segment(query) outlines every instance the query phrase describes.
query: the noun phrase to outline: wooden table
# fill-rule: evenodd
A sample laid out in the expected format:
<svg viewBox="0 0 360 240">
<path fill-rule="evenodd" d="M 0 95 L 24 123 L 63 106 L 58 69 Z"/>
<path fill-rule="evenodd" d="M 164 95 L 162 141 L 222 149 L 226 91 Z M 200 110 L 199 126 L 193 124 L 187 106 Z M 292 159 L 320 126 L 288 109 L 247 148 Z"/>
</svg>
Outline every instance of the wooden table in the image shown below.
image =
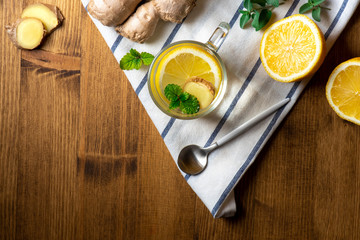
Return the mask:
<svg viewBox="0 0 360 240">
<path fill-rule="evenodd" d="M 57 3 L 66 18 L 64 25 L 52 34 L 40 50 L 30 52 L 17 50 L 7 38 L 3 26 L 20 16 L 22 8 L 33 1 L 5 0 L 0 2 L 1 9 L 0 138 L 0 239 L 281 239 L 360 239 L 360 127 L 340 119 L 330 108 L 325 97 L 325 84 L 330 73 L 340 62 L 360 55 L 360 7 L 356 12 L 329 54 L 324 63 L 293 109 L 277 130 L 252 166 L 235 189 L 238 212 L 235 217 L 227 219 L 214 219 L 180 174 L 159 134 L 95 26 L 87 15 L 79 0 L 45 1 Z"/>
</svg>

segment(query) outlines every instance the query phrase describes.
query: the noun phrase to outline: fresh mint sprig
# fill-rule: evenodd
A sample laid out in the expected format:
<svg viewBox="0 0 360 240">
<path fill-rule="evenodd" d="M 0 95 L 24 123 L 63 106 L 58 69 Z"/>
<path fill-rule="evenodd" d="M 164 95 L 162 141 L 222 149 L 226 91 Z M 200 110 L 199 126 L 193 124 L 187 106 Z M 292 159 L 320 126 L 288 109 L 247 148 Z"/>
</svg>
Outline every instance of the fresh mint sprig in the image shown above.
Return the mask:
<svg viewBox="0 0 360 240">
<path fill-rule="evenodd" d="M 272 15 L 272 10 L 285 2 L 286 0 L 279 2 L 279 0 L 244 0 L 244 6 L 246 10 L 239 10 L 242 15 L 240 18 L 240 28 L 244 28 L 247 23 L 251 20 L 252 20 L 251 25 L 256 29 L 254 30 L 258 31 L 264 27 L 270 20 Z"/>
<path fill-rule="evenodd" d="M 151 54 L 146 52 L 139 53 L 137 50 L 133 49 L 130 49 L 129 53 L 128 53 L 125 55 L 123 57 L 120 61 L 120 68 L 123 70 L 130 70 L 134 69 L 139 70 L 143 64 L 146 65 L 150 65 L 152 62 L 154 58 L 155 57 Z"/>
<path fill-rule="evenodd" d="M 301 14 L 305 13 L 309 11 L 312 11 L 312 15 L 313 19 L 319 22 L 321 21 L 321 10 L 323 9 L 328 10 L 332 10 L 329 8 L 327 8 L 320 5 L 320 4 L 324 2 L 326 0 L 308 0 L 308 2 L 304 4 L 300 7 L 299 12 Z"/>
<path fill-rule="evenodd" d="M 173 109 L 180 108 L 181 111 L 185 114 L 193 114 L 198 112 L 200 108 L 199 102 L 198 101 L 196 97 L 186 92 L 183 92 L 182 88 L 178 85 L 174 84 L 169 84 L 164 88 L 164 93 L 166 97 L 170 102 L 169 107 L 169 109 Z"/>
</svg>

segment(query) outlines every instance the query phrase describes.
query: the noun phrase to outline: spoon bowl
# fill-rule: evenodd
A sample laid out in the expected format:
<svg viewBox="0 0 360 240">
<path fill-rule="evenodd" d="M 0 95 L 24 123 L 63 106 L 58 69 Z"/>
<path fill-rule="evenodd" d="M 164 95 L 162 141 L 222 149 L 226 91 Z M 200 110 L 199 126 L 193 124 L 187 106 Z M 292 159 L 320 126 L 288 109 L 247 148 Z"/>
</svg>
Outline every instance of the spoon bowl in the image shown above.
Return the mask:
<svg viewBox="0 0 360 240">
<path fill-rule="evenodd" d="M 208 154 L 215 148 L 211 147 L 207 148 L 203 148 L 197 145 L 189 145 L 184 148 L 181 151 L 178 157 L 178 165 L 181 170 L 186 173 L 191 175 L 195 175 L 198 174 L 203 171 L 206 167 L 208 160 L 207 161 Z"/>
<path fill-rule="evenodd" d="M 270 115 L 280 108 L 287 104 L 290 100 L 290 98 L 287 98 L 269 108 L 263 112 L 257 115 L 234 130 L 222 138 L 218 141 L 208 147 L 203 148 L 199 146 L 195 145 L 189 145 L 183 148 L 180 152 L 178 159 L 178 165 L 181 170 L 186 173 L 190 175 L 195 175 L 200 173 L 207 167 L 208 157 L 209 153 L 219 147 L 233 139 L 257 123 Z"/>
</svg>

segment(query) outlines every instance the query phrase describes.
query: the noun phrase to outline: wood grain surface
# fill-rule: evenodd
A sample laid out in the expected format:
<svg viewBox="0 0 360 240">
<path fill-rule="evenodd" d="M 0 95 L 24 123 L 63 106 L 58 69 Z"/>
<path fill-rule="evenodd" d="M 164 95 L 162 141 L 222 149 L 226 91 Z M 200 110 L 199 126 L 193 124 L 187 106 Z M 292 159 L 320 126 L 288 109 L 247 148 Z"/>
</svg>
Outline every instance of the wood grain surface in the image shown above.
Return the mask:
<svg viewBox="0 0 360 240">
<path fill-rule="evenodd" d="M 0 4 L 1 38 L 0 53 L 0 239 L 282 239 L 360 239 L 360 127 L 340 119 L 330 108 L 325 97 L 325 84 L 332 70 L 341 62 L 360 55 L 360 7 L 356 12 L 314 78 L 249 170 L 235 189 L 238 211 L 235 217 L 226 219 L 214 219 L 180 174 L 165 145 L 103 39 L 78 0 L 44 1 L 58 5 L 66 19 L 63 26 L 50 36 L 40 50 L 22 51 L 15 48 L 6 35 L 4 26 L 18 17 L 24 6 L 34 2 L 29 0 L 2 0 Z"/>
</svg>

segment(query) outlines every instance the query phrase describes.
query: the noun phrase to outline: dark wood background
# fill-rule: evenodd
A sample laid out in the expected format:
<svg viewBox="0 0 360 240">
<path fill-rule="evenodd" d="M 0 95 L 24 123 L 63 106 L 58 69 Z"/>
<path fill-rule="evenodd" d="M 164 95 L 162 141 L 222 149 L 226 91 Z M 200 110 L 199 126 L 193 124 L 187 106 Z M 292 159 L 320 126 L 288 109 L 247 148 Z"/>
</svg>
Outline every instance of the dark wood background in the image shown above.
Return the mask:
<svg viewBox="0 0 360 240">
<path fill-rule="evenodd" d="M 3 26 L 19 17 L 23 7 L 35 1 L 25 0 L 0 0 L 1 37 L 0 108 L 0 239 L 356 239 L 360 239 L 360 127 L 342 120 L 330 109 L 325 97 L 325 84 L 332 70 L 340 63 L 351 58 L 360 56 L 360 7 L 356 12 L 329 54 L 324 63 L 293 109 L 280 126 L 235 190 L 238 212 L 235 217 L 227 219 L 214 219 L 180 174 L 160 136 L 95 26 L 87 15 L 79 0 L 45 1 L 59 6 L 66 18 L 64 25 L 52 34 L 40 50 L 30 52 L 17 50 L 10 42 Z"/>
</svg>

